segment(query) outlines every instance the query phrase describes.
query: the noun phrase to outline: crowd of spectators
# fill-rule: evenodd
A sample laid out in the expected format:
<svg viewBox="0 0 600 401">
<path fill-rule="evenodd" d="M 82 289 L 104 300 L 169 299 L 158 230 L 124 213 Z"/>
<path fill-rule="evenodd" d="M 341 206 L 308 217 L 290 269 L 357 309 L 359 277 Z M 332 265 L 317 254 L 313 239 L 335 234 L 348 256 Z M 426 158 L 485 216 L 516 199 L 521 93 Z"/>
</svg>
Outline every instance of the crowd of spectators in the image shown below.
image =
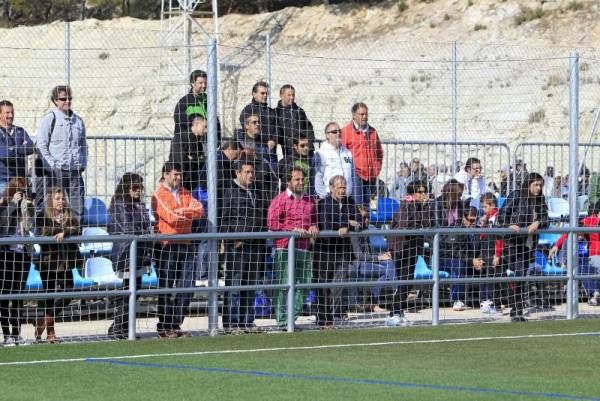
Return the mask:
<svg viewBox="0 0 600 401">
<path fill-rule="evenodd" d="M 321 145 L 316 147 L 317 136 L 306 112 L 295 103 L 295 88 L 287 83 L 279 89 L 280 100 L 274 109 L 268 106 L 269 85 L 261 81 L 253 85 L 250 102 L 239 115 L 240 128 L 223 140 L 218 123 L 217 184 L 217 229 L 223 233 L 295 231 L 294 273 L 298 284 L 375 280 L 383 284 L 370 290 L 366 301 L 357 288 L 317 288 L 316 325 L 326 329 L 347 318 L 349 311 L 375 311 L 389 314 L 384 323 L 391 326 L 410 326 L 405 311 L 410 287 L 385 285 L 385 281 L 413 279 L 418 258 L 429 259 L 430 235 L 389 235 L 385 247 L 374 247 L 367 238 L 349 237 L 348 233 L 368 229 L 379 198 L 391 197 L 399 207 L 384 227 L 409 229 L 495 227 L 526 228 L 529 235 L 476 235 L 444 231 L 440 243 L 439 267 L 453 278 L 525 276 L 535 262 L 538 230 L 549 225 L 545 197 L 563 197 L 565 181 L 548 168 L 544 177 L 528 170 L 522 160 L 500 169 L 500 184 L 486 183 L 480 159 L 470 156 L 453 176 L 448 166 L 424 165 L 419 158 L 401 162 L 388 189 L 381 182 L 384 151 L 378 132 L 369 122 L 369 107 L 360 101 L 350 108 L 351 119 L 344 126 L 332 121 L 325 125 Z M 8 100 L 0 103 L 0 235 L 6 237 L 37 235 L 54 237 L 55 242 L 42 245 L 39 268 L 46 291 L 68 290 L 71 269 L 83 264 L 77 245 L 63 242 L 66 237 L 81 234 L 85 189 L 82 176 L 87 163 L 85 122 L 71 110 L 72 92 L 69 86 L 56 86 L 49 97 L 55 107 L 40 120 L 35 147 L 24 128 L 13 125 L 14 107 Z M 207 116 L 206 74 L 198 69 L 190 74 L 190 91 L 175 105 L 172 146 L 159 183 L 144 183 L 142 176 L 129 171 L 120 178 L 110 202 L 108 231 L 109 235 L 182 234 L 205 231 L 207 202 Z M 206 284 L 209 262 L 207 241 L 163 241 L 155 243 L 138 243 L 137 266 L 156 265 L 160 287 L 174 288 L 174 294 L 160 294 L 157 303 L 157 334 L 164 339 L 189 335 L 181 328 L 192 298 L 191 292 L 176 292 L 176 288 Z M 219 259 L 226 288 L 253 285 L 265 280 L 270 269 L 276 283 L 286 284 L 289 266 L 288 237 L 269 242 L 262 239 L 225 240 L 220 244 Z M 475 296 L 483 313 L 492 313 L 508 300 L 512 321 L 525 321 L 527 285 L 517 281 L 508 285 L 476 285 Z M 17 244 L 1 246 L 0 294 L 21 292 L 32 257 L 31 248 Z M 222 326 L 228 332 L 255 329 L 254 290 L 230 290 L 223 295 Z M 0 301 L 0 316 L 5 345 L 20 343 L 21 301 Z M 70 300 L 39 300 L 34 336 L 40 341 L 45 330 L 47 342 L 55 342 L 54 319 L 57 311 Z M 114 338 L 127 338 L 129 319 L 127 297 L 116 297 L 115 318 L 107 333 Z M 124 286 L 141 277 L 129 277 L 129 243 L 114 243 L 111 258 L 115 272 L 124 279 Z M 287 326 L 287 292 L 277 289 L 271 294 L 277 326 Z M 466 285 L 452 284 L 450 291 L 453 310 L 462 311 L 468 306 Z M 296 290 L 294 319 L 302 313 L 308 290 Z M 591 185 L 589 169 L 582 168 L 578 191 L 585 194 Z M 153 226 L 144 201 L 144 185 L 156 185 L 150 201 Z M 597 283 L 589 281 L 590 304 L 600 303 Z M 591 273 L 599 266 L 596 247 L 590 246 L 591 263 L 586 265 Z M 337 231 L 338 237 L 322 237 L 317 234 L 321 231 Z M 583 224 L 597 225 L 596 211 Z M 507 196 L 503 207 L 497 208 L 497 196 Z M 565 239 L 561 239 L 549 252 L 556 253 Z M 31 155 L 34 160 L 28 172 L 26 159 Z M 599 240 L 590 234 L 588 240 L 592 245 Z M 516 191 L 508 189 L 509 177 Z"/>
</svg>

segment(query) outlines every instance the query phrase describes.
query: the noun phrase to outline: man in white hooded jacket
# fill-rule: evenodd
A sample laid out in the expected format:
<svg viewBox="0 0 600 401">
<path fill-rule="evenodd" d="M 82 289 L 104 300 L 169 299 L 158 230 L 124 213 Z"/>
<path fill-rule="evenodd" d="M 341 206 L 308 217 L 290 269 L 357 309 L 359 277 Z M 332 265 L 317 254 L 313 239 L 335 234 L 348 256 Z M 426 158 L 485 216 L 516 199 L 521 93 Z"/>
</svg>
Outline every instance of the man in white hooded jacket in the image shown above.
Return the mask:
<svg viewBox="0 0 600 401">
<path fill-rule="evenodd" d="M 322 143 L 319 149 L 315 153 L 315 167 L 316 171 L 315 178 L 315 190 L 320 199 L 324 199 L 330 191 L 328 183 L 331 178 L 337 175 L 341 175 L 346 179 L 347 185 L 347 196 L 352 196 L 354 184 L 354 175 L 353 158 L 352 154 L 347 148 L 342 145 L 340 125 L 335 122 L 331 122 L 326 125 L 325 130 L 326 141 Z"/>
</svg>

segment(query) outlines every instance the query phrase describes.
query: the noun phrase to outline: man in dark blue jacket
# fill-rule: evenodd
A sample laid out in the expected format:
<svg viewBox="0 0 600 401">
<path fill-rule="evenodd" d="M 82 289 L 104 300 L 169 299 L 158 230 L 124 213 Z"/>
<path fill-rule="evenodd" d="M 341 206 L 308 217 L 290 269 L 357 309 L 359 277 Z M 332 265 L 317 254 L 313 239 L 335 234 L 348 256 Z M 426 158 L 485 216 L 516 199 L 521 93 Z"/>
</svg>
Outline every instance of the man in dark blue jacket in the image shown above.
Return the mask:
<svg viewBox="0 0 600 401">
<path fill-rule="evenodd" d="M 26 156 L 34 153 L 34 145 L 28 134 L 24 128 L 13 125 L 14 117 L 14 106 L 9 100 L 2 100 L 0 103 L 0 195 L 4 193 L 6 185 L 11 178 L 16 177 L 26 177 Z"/>
</svg>

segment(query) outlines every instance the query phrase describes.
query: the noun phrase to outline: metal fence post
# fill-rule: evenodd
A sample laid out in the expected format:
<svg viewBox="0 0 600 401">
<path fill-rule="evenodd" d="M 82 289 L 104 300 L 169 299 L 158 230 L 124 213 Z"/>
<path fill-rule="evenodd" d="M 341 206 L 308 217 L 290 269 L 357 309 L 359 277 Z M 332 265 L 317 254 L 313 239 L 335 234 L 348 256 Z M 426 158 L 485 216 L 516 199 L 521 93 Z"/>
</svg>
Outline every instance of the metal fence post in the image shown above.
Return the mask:
<svg viewBox="0 0 600 401">
<path fill-rule="evenodd" d="M 65 84 L 70 86 L 71 72 L 71 41 L 70 22 L 67 20 L 64 25 L 64 57 L 65 79 Z"/>
<path fill-rule="evenodd" d="M 271 107 L 272 83 L 272 65 L 271 44 L 271 40 L 270 35 L 271 34 L 267 33 L 265 38 L 266 56 L 266 79 L 269 86 L 268 97 L 268 106 Z"/>
<path fill-rule="evenodd" d="M 432 264 L 433 276 L 434 282 L 432 292 L 432 325 L 435 326 L 439 325 L 439 292 L 440 288 L 439 277 L 439 259 L 440 237 L 439 233 L 434 233 L 433 247 Z"/>
<path fill-rule="evenodd" d="M 209 53 L 207 71 L 208 71 L 207 112 L 208 116 L 207 159 L 207 183 L 208 201 L 207 232 L 217 233 L 217 164 L 216 160 L 217 150 L 217 109 L 218 91 L 217 70 L 218 66 L 217 51 L 217 43 L 216 38 L 209 39 Z M 218 282 L 217 277 L 218 271 L 217 240 L 212 239 L 208 241 L 209 262 L 208 277 L 210 287 L 218 287 Z M 218 297 L 216 292 L 210 292 L 208 299 L 208 329 L 210 335 L 215 335 L 218 328 Z"/>
<path fill-rule="evenodd" d="M 569 221 L 570 227 L 576 227 L 578 223 L 578 178 L 579 174 L 578 167 L 578 129 L 579 107 L 579 58 L 578 53 L 574 52 L 570 58 L 570 83 L 569 106 L 570 133 L 569 138 L 570 147 L 569 150 Z M 574 319 L 577 315 L 578 300 L 577 291 L 578 281 L 573 279 L 574 272 L 576 271 L 578 265 L 577 238 L 574 233 L 569 233 L 568 250 L 568 258 L 567 262 L 569 279 L 567 285 L 567 319 Z"/>
<path fill-rule="evenodd" d="M 128 340 L 136 340 L 136 321 L 137 281 L 136 283 L 137 275 L 137 240 L 133 240 L 130 245 L 129 256 L 130 257 L 129 264 L 129 288 L 130 290 L 128 308 L 129 313 L 128 328 Z"/>
<path fill-rule="evenodd" d="M 452 125 L 453 150 L 452 151 L 452 176 L 456 175 L 457 151 L 457 83 L 457 43 L 455 40 L 452 44 L 452 62 L 451 71 L 452 111 L 451 121 Z"/>
<path fill-rule="evenodd" d="M 287 277 L 288 281 L 287 304 L 286 308 L 287 310 L 287 332 L 294 332 L 295 314 L 294 312 L 295 306 L 294 300 L 295 296 L 295 261 L 296 257 L 295 252 L 295 237 L 291 236 L 289 239 L 288 248 L 288 271 Z"/>
</svg>

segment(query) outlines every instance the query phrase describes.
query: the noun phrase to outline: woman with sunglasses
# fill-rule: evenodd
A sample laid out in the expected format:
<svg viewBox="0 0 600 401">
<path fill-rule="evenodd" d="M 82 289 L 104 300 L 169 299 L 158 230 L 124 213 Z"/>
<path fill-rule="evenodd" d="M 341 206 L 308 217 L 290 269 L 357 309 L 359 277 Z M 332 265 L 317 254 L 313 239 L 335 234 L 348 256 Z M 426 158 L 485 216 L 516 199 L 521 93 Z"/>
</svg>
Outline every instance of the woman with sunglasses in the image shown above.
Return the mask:
<svg viewBox="0 0 600 401">
<path fill-rule="evenodd" d="M 1 206 L 0 217 L 0 237 L 29 237 L 29 231 L 33 229 L 35 212 L 32 200 L 27 197 L 27 179 L 18 177 L 14 177 L 8 182 Z M 21 292 L 31 260 L 31 248 L 22 244 L 0 245 L 0 294 L 16 294 Z M 17 300 L 1 300 L 0 305 L 0 319 L 5 345 L 12 345 L 25 343 L 20 334 L 20 323 L 19 312 L 22 302 Z"/>
<path fill-rule="evenodd" d="M 117 185 L 109 206 L 108 212 L 110 217 L 107 232 L 114 235 L 144 235 L 152 233 L 152 227 L 150 222 L 149 213 L 143 200 L 143 178 L 135 173 L 128 172 L 124 174 Z M 116 308 L 114 321 L 108 330 L 108 335 L 118 339 L 126 339 L 128 335 L 129 318 L 128 295 L 116 299 Z M 111 256 L 117 275 L 124 278 L 124 283 L 127 288 L 130 278 L 129 274 L 130 252 L 130 242 L 116 242 L 113 246 Z M 136 278 L 139 287 L 141 283 L 141 276 L 146 268 L 150 267 L 151 259 L 151 245 L 138 241 L 136 266 L 137 270 Z"/>
</svg>

